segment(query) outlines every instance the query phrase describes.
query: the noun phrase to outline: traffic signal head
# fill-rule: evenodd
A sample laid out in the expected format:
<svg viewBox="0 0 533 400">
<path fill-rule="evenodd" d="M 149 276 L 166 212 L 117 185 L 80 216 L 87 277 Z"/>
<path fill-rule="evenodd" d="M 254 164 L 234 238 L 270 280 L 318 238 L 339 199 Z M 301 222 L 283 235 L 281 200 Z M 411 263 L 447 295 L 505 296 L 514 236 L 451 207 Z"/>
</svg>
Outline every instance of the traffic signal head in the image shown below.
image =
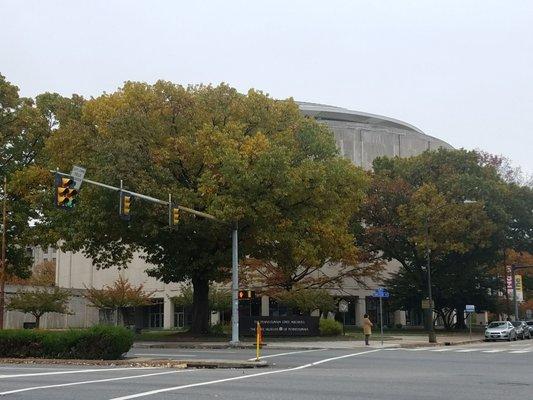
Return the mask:
<svg viewBox="0 0 533 400">
<path fill-rule="evenodd" d="M 69 210 L 73 209 L 75 204 L 77 200 L 76 195 L 77 197 L 78 191 L 74 188 L 75 184 L 74 179 L 57 174 L 56 173 L 55 180 L 55 203 L 56 207 L 64 209 Z"/>
<path fill-rule="evenodd" d="M 179 222 L 179 211 L 181 211 L 177 208 L 172 208 L 172 225 L 174 226 L 178 224 Z"/>
<path fill-rule="evenodd" d="M 120 217 L 125 220 L 129 221 L 131 218 L 130 213 L 130 209 L 132 197 L 131 195 L 123 193 L 121 193 L 120 198 Z"/>
</svg>

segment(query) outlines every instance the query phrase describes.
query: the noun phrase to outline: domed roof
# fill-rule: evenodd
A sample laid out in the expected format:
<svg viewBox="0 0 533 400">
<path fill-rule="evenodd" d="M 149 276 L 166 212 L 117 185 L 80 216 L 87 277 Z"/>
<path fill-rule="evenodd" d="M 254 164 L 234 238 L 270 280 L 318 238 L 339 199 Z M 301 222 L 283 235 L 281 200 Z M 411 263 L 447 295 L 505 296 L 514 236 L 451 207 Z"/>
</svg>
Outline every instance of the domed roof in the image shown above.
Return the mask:
<svg viewBox="0 0 533 400">
<path fill-rule="evenodd" d="M 402 121 L 388 117 L 357 111 L 350 110 L 345 108 L 308 102 L 296 102 L 304 115 L 312 116 L 318 119 L 323 119 L 362 123 L 385 126 L 400 129 L 416 132 L 425 135 L 421 130 L 412 125 Z"/>
</svg>

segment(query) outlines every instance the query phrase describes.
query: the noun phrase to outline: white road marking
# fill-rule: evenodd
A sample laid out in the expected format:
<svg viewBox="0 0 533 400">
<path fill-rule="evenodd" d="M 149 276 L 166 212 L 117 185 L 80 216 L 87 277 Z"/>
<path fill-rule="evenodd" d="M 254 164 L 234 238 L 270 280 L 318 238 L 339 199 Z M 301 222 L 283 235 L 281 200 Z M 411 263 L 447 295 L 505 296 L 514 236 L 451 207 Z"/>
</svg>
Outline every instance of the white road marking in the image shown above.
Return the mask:
<svg viewBox="0 0 533 400">
<path fill-rule="evenodd" d="M 107 382 L 139 378 L 155 376 L 162 375 L 174 374 L 182 372 L 192 372 L 196 370 L 181 370 L 179 371 L 169 371 L 154 373 L 122 377 L 83 381 L 74 382 L 41 386 L 37 386 L 20 389 L 12 390 L 4 392 L 0 392 L 0 396 L 12 394 L 29 391 L 45 389 L 50 388 L 55 388 L 73 386 L 87 384 L 96 383 Z"/>
<path fill-rule="evenodd" d="M 459 352 L 463 353 L 479 351 L 481 349 L 475 349 L 477 348 L 471 349 L 473 348 L 466 348 L 468 349 L 463 349 L 457 350 L 454 352 Z"/>
<path fill-rule="evenodd" d="M 197 355 L 187 354 L 170 354 L 152 353 L 135 353 L 134 356 L 149 356 L 168 357 L 197 357 Z"/>
<path fill-rule="evenodd" d="M 404 350 L 411 351 L 418 351 L 431 350 L 434 348 L 432 347 L 424 347 L 420 348 L 408 348 Z"/>
<path fill-rule="evenodd" d="M 127 400 L 135 398 L 143 397 L 161 393 L 180 390 L 194 387 L 203 386 L 245 379 L 261 376 L 276 374 L 294 371 L 304 369 L 332 361 L 371 353 L 381 351 L 380 349 L 373 350 L 345 355 L 326 359 L 292 368 L 264 372 L 247 375 L 243 375 L 235 377 L 203 382 L 178 386 L 160 389 L 114 398 L 109 400 Z"/>
<path fill-rule="evenodd" d="M 528 347 L 530 348 L 525 348 L 518 350 L 511 351 L 508 353 L 515 354 L 519 354 L 528 353 L 533 351 L 533 347 Z"/>
<path fill-rule="evenodd" d="M 489 350 L 481 351 L 484 353 L 497 353 L 506 351 L 509 349 L 491 349 L 493 350 Z"/>
<path fill-rule="evenodd" d="M 259 357 L 260 359 L 276 357 L 280 356 L 296 354 L 312 352 L 323 351 L 327 349 L 312 349 L 310 350 L 306 350 L 289 352 L 276 354 L 263 356 Z M 248 359 L 248 361 L 253 361 L 257 359 L 255 357 L 253 358 Z"/>
<path fill-rule="evenodd" d="M 436 352 L 445 352 L 455 350 L 454 348 L 447 347 L 445 348 L 435 349 L 429 351 Z"/>
<path fill-rule="evenodd" d="M 13 378 L 23 377 L 38 376 L 54 375 L 69 374 L 88 373 L 97 372 L 114 371 L 131 370 L 154 369 L 153 367 L 128 367 L 126 368 L 109 368 L 95 369 L 73 370 L 69 370 L 49 372 L 36 373 L 22 374 L 0 375 L 0 379 Z"/>
</svg>

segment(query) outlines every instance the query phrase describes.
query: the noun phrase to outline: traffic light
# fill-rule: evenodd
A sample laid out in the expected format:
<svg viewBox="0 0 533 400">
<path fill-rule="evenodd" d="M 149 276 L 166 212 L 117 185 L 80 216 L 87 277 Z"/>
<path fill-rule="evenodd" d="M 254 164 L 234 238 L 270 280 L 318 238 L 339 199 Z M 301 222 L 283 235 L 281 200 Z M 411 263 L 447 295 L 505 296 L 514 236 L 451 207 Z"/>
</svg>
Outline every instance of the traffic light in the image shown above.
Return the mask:
<svg viewBox="0 0 533 400">
<path fill-rule="evenodd" d="M 76 198 L 78 191 L 74 188 L 75 184 L 74 180 L 69 177 L 66 177 L 56 173 L 55 178 L 55 206 L 58 208 L 69 210 L 73 209 L 75 204 L 77 200 Z"/>
<path fill-rule="evenodd" d="M 178 224 L 179 222 L 179 216 L 180 218 L 179 211 L 181 211 L 177 208 L 172 208 L 172 226 L 174 226 Z"/>
<path fill-rule="evenodd" d="M 119 212 L 120 216 L 123 220 L 129 221 L 131 219 L 130 210 L 132 196 L 121 192 L 120 197 L 120 208 Z"/>
<path fill-rule="evenodd" d="M 241 300 L 246 300 L 250 299 L 255 298 L 255 291 L 249 290 L 239 290 L 238 295 L 238 299 Z"/>
</svg>

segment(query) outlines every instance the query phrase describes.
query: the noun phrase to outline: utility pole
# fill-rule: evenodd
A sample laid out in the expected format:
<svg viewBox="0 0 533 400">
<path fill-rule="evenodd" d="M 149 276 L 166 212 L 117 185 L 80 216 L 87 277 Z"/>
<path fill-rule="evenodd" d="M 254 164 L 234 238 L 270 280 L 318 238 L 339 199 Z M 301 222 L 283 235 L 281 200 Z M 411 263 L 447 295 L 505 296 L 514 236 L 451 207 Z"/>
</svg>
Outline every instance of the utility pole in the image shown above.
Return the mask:
<svg viewBox="0 0 533 400">
<path fill-rule="evenodd" d="M 7 178 L 8 177 L 4 176 L 3 201 L 2 236 L 1 259 L 0 286 L 0 329 L 4 329 L 4 320 L 5 298 L 5 292 L 6 270 L 6 236 L 7 214 Z"/>
</svg>

